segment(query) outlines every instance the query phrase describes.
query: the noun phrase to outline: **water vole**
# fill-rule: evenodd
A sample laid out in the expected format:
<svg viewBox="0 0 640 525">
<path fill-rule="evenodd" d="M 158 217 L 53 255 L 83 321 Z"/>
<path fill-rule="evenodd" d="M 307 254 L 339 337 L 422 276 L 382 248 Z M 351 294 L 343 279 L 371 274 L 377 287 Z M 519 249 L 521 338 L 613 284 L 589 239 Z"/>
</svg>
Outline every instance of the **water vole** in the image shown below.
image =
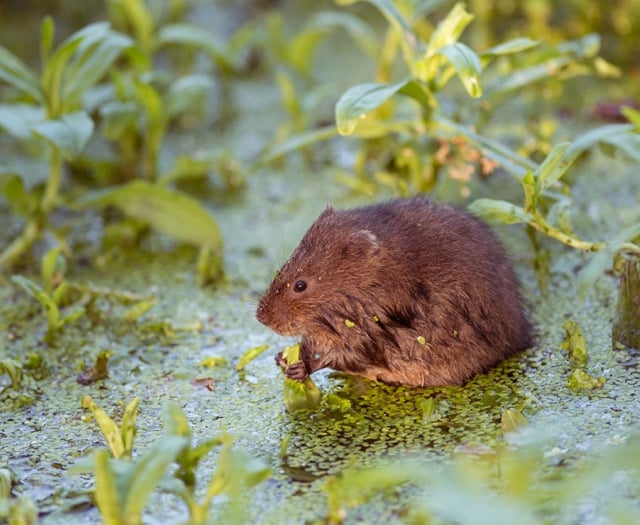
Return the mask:
<svg viewBox="0 0 640 525">
<path fill-rule="evenodd" d="M 302 380 L 315 371 L 326 367 L 388 383 L 421 386 L 459 384 L 532 344 L 532 331 L 518 287 L 518 281 L 503 247 L 487 225 L 461 209 L 418 197 L 341 211 L 328 206 L 314 222 L 290 257 L 276 275 L 258 307 L 256 315 L 258 320 L 280 335 L 302 336 L 301 361 L 288 367 L 279 354 L 275 359 L 291 379 Z"/>
</svg>

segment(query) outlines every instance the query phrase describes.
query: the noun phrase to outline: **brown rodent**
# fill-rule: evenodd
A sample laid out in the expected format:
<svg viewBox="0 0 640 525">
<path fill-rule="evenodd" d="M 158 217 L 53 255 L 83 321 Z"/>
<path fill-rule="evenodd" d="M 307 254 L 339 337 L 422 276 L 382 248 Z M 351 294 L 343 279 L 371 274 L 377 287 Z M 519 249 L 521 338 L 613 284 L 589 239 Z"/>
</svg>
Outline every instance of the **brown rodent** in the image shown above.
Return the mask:
<svg viewBox="0 0 640 525">
<path fill-rule="evenodd" d="M 300 361 L 288 367 L 280 355 L 275 360 L 291 379 L 302 380 L 315 371 L 326 367 L 390 384 L 425 386 L 460 384 L 476 374 L 483 372 L 511 355 L 532 345 L 532 331 L 518 287 L 518 282 L 504 249 L 489 227 L 475 217 L 453 206 L 434 203 L 423 196 L 342 211 L 327 207 L 314 222 L 275 278 L 257 308 L 256 319 L 281 335 L 302 336 Z"/>
</svg>

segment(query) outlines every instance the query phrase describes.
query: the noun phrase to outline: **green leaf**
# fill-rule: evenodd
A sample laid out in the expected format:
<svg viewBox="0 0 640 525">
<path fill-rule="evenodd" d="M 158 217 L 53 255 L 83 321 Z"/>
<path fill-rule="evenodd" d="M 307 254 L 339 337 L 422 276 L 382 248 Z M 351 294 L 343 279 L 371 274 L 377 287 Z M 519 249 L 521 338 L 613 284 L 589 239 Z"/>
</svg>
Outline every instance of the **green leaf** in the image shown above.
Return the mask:
<svg viewBox="0 0 640 525">
<path fill-rule="evenodd" d="M 163 104 L 167 118 L 171 119 L 189 111 L 201 114 L 206 103 L 207 94 L 211 91 L 213 84 L 212 79 L 207 76 L 199 74 L 194 74 L 178 78 L 175 82 L 173 82 L 164 97 Z"/>
<path fill-rule="evenodd" d="M 8 134 L 21 141 L 27 143 L 35 143 L 36 139 L 32 132 L 35 126 L 45 121 L 45 112 L 43 107 L 17 103 L 15 104 L 0 104 L 0 128 L 4 129 Z"/>
<path fill-rule="evenodd" d="M 295 134 L 292 137 L 269 148 L 261 159 L 262 162 L 270 162 L 278 158 L 298 150 L 315 143 L 333 138 L 337 133 L 336 127 L 332 125 L 323 128 L 315 129 L 306 132 Z"/>
<path fill-rule="evenodd" d="M 109 453 L 106 449 L 97 449 L 94 454 L 95 483 L 96 487 L 94 496 L 104 525 L 120 525 L 124 522 L 121 518 L 121 502 L 115 474 L 111 467 L 111 463 Z"/>
<path fill-rule="evenodd" d="M 637 110 L 629 106 L 623 106 L 620 110 L 623 115 L 635 126 L 635 131 L 640 133 L 640 111 Z"/>
<path fill-rule="evenodd" d="M 534 220 L 532 215 L 528 213 L 522 208 L 506 201 L 483 198 L 476 200 L 467 207 L 473 213 L 481 216 L 486 217 L 490 220 L 496 220 L 505 224 L 528 223 Z"/>
<path fill-rule="evenodd" d="M 528 423 L 526 419 L 518 409 L 510 408 L 503 411 L 501 418 L 501 427 L 503 433 L 518 431 L 526 427 Z"/>
<path fill-rule="evenodd" d="M 619 150 L 625 153 L 635 161 L 640 161 L 640 134 L 632 133 L 625 134 L 620 134 L 601 139 L 603 143 L 612 145 Z"/>
<path fill-rule="evenodd" d="M 120 140 L 128 131 L 136 129 L 139 112 L 139 107 L 136 103 L 131 101 L 126 102 L 112 101 L 100 107 L 101 129 L 104 137 L 110 140 Z"/>
<path fill-rule="evenodd" d="M 463 43 L 454 43 L 438 49 L 437 53 L 446 57 L 453 66 L 469 95 L 474 98 L 482 97 L 482 87 L 480 81 L 480 76 L 482 68 L 479 58 L 476 53 Z"/>
<path fill-rule="evenodd" d="M 90 35 L 100 34 L 108 30 L 109 24 L 105 22 L 90 24 L 90 25 L 73 34 L 60 44 L 43 66 L 42 81 L 42 86 L 47 102 L 47 110 L 48 116 L 54 118 L 59 116 L 61 112 L 62 96 L 62 81 L 65 71 L 70 60 L 80 45 L 83 39 Z"/>
<path fill-rule="evenodd" d="M 594 32 L 577 39 L 560 43 L 557 48 L 560 53 L 568 53 L 573 54 L 580 58 L 594 58 L 600 50 L 600 36 Z"/>
<path fill-rule="evenodd" d="M 570 360 L 578 366 L 583 366 L 587 364 L 588 358 L 588 353 L 584 337 L 579 327 L 573 320 L 569 319 L 564 324 L 565 334 L 565 338 L 561 345 L 563 349 L 567 350 Z"/>
<path fill-rule="evenodd" d="M 566 172 L 574 160 L 576 155 L 568 155 L 567 152 L 570 149 L 571 143 L 561 143 L 554 146 L 552 150 L 536 170 L 533 174 L 537 181 L 538 188 L 538 192 L 543 191 L 559 180 Z"/>
<path fill-rule="evenodd" d="M 134 440 L 137 433 L 137 429 L 135 424 L 140 400 L 139 397 L 134 397 L 125 409 L 122 419 L 121 428 L 121 435 L 126 457 L 130 458 L 132 453 Z"/>
<path fill-rule="evenodd" d="M 566 151 L 566 155 L 573 158 L 576 157 L 583 152 L 588 150 L 601 141 L 615 141 L 616 137 L 630 133 L 634 131 L 634 124 L 611 124 L 597 127 L 584 133 L 573 141 Z"/>
<path fill-rule="evenodd" d="M 79 111 L 73 113 L 67 114 L 55 120 L 49 120 L 41 123 L 34 126 L 33 131 L 38 135 L 46 139 L 55 147 L 59 150 L 64 158 L 69 161 L 77 159 L 82 152 L 93 132 L 94 124 L 89 115 L 83 111 Z"/>
<path fill-rule="evenodd" d="M 76 55 L 65 72 L 64 83 L 61 96 L 62 100 L 61 111 L 71 111 L 81 106 L 83 95 L 107 74 L 124 50 L 133 45 L 133 40 L 126 36 L 106 28 L 103 30 L 86 36 L 82 41 L 77 50 Z"/>
<path fill-rule="evenodd" d="M 570 374 L 567 381 L 567 387 L 573 390 L 579 391 L 582 390 L 593 390 L 601 388 L 605 384 L 606 380 L 604 377 L 597 378 L 591 375 L 582 369 L 578 368 L 573 370 Z"/>
<path fill-rule="evenodd" d="M 3 46 L 0 46 L 0 79 L 32 98 L 35 102 L 42 103 L 44 99 L 38 79 L 30 69 L 16 56 Z"/>
<path fill-rule="evenodd" d="M 457 3 L 454 7 L 448 14 L 445 19 L 440 22 L 431 36 L 428 45 L 428 55 L 432 55 L 440 50 L 457 42 L 460 36 L 469 23 L 473 20 L 474 16 L 467 12 L 463 3 Z"/>
<path fill-rule="evenodd" d="M 22 364 L 14 359 L 9 358 L 0 360 L 0 375 L 5 374 L 5 373 L 9 376 L 11 383 L 11 387 L 15 389 L 19 388 L 22 378 L 23 374 L 22 369 Z"/>
<path fill-rule="evenodd" d="M 522 184 L 525 197 L 525 203 L 524 210 L 528 213 L 532 213 L 536 209 L 538 202 L 539 193 L 538 186 L 532 172 L 528 171 L 522 180 Z"/>
<path fill-rule="evenodd" d="M 211 32 L 191 24 L 180 23 L 163 26 L 159 31 L 157 39 L 159 44 L 177 44 L 194 46 L 201 48 L 206 51 L 214 51 L 219 52 L 223 45 L 216 39 Z"/>
<path fill-rule="evenodd" d="M 168 436 L 155 443 L 142 457 L 138 458 L 124 480 L 123 493 L 125 499 L 121 515 L 129 519 L 140 516 L 149 496 L 159 483 L 170 464 L 174 462 L 179 453 L 189 444 L 188 439 L 177 436 Z"/>
<path fill-rule="evenodd" d="M 236 370 L 240 371 L 244 369 L 248 363 L 256 358 L 269 348 L 269 344 L 259 345 L 260 346 L 253 347 L 243 353 L 236 366 Z"/>
<path fill-rule="evenodd" d="M 25 217 L 29 217 L 34 209 L 38 206 L 38 200 L 37 195 L 26 190 L 21 176 L 5 169 L 6 168 L 0 167 L 0 193 L 4 193 L 6 199 L 10 207 L 13 214 Z"/>
<path fill-rule="evenodd" d="M 151 11 L 143 0 L 110 0 L 114 7 L 118 10 L 120 15 L 126 20 L 126 24 L 131 27 L 140 47 L 144 53 L 154 53 L 153 43 L 156 24 Z"/>
<path fill-rule="evenodd" d="M 45 65 L 49 61 L 53 45 L 55 30 L 55 25 L 51 16 L 45 16 L 42 22 L 41 27 L 40 38 L 41 64 Z"/>
<path fill-rule="evenodd" d="M 49 295 L 44 290 L 41 286 L 25 277 L 18 275 L 14 275 L 10 279 L 18 285 L 41 304 L 45 312 L 47 318 L 50 334 L 59 327 L 60 315 L 58 307 Z"/>
<path fill-rule="evenodd" d="M 391 97 L 397 93 L 404 94 L 416 100 L 424 107 L 431 107 L 433 101 L 427 89 L 420 82 L 409 79 L 395 84 L 377 83 L 367 83 L 354 86 L 347 90 L 338 101 L 335 108 L 336 124 L 339 133 L 343 135 L 349 135 L 353 133 L 359 121 L 366 117 L 367 113 L 378 108 Z"/>
<path fill-rule="evenodd" d="M 480 54 L 481 57 L 494 56 L 516 53 L 533 48 L 539 45 L 539 42 L 526 37 L 519 37 L 521 38 L 516 38 L 503 43 L 486 50 Z"/>
<path fill-rule="evenodd" d="M 398 40 L 401 44 L 404 57 L 412 75 L 421 78 L 418 74 L 419 62 L 426 49 L 423 41 L 413 30 L 410 23 L 406 19 L 391 0 L 365 0 L 369 3 L 375 6 L 383 15 L 398 38 Z M 335 0 L 338 5 L 351 5 L 359 0 Z"/>
<path fill-rule="evenodd" d="M 41 266 L 42 282 L 46 293 L 50 295 L 53 290 L 54 284 L 52 279 L 58 267 L 64 264 L 64 256 L 61 255 L 62 247 L 56 246 L 50 250 L 43 256 Z"/>
<path fill-rule="evenodd" d="M 166 187 L 151 184 L 145 181 L 138 180 L 127 184 L 100 191 L 89 192 L 80 198 L 77 203 L 81 206 L 100 207 L 111 205 L 118 208 L 131 217 L 145 221 L 157 230 L 170 235 L 181 241 L 203 247 L 209 247 L 219 258 L 222 253 L 222 239 L 217 224 L 209 213 L 202 205 L 192 198 L 184 194 Z"/>
<path fill-rule="evenodd" d="M 88 396 L 84 396 L 82 400 L 82 407 L 91 411 L 103 434 L 111 452 L 114 458 L 119 459 L 127 456 L 127 452 L 123 440 L 122 433 L 114 420 L 110 417 Z"/>
<path fill-rule="evenodd" d="M 174 436 L 180 436 L 191 440 L 192 434 L 189 423 L 182 409 L 174 402 L 168 402 L 164 407 L 162 411 L 163 421 L 167 434 Z"/>
</svg>

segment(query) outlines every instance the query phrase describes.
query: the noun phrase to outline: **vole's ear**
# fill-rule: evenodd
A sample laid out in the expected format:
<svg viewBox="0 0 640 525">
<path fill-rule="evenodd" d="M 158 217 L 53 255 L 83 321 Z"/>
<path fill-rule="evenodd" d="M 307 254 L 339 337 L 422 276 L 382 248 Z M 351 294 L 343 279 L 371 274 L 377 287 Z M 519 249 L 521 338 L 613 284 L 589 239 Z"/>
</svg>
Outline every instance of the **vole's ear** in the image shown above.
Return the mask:
<svg viewBox="0 0 640 525">
<path fill-rule="evenodd" d="M 346 250 L 350 257 L 357 257 L 361 258 L 366 257 L 371 257 L 376 255 L 380 249 L 379 241 L 376 235 L 368 230 L 364 229 L 352 233 L 349 238 Z"/>
</svg>

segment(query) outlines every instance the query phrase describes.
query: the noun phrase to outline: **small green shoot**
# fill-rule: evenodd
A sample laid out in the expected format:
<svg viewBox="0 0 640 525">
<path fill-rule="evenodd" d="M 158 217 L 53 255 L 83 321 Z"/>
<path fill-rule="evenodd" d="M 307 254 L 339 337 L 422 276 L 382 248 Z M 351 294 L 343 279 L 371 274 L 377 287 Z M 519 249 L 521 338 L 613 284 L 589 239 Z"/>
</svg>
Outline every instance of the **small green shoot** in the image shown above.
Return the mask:
<svg viewBox="0 0 640 525">
<path fill-rule="evenodd" d="M 121 426 L 119 428 L 116 422 L 112 419 L 99 407 L 95 403 L 88 395 L 82 398 L 82 407 L 90 410 L 93 414 L 106 440 L 113 457 L 117 459 L 130 460 L 132 452 L 136 430 L 135 424 L 139 402 L 139 398 L 135 397 L 127 406 L 123 414 Z"/>
<path fill-rule="evenodd" d="M 85 314 L 85 308 L 80 305 L 71 306 L 65 316 L 63 312 L 63 305 L 70 287 L 68 283 L 64 280 L 62 272 L 65 262 L 61 254 L 61 247 L 55 247 L 44 255 L 41 264 L 41 271 L 43 282 L 42 286 L 23 276 L 17 275 L 12 276 L 11 280 L 42 305 L 47 321 L 48 328 L 44 338 L 47 343 L 52 344 L 60 330 L 67 324 L 73 323 Z"/>
<path fill-rule="evenodd" d="M 11 358 L 8 358 L 0 360 L 0 375 L 7 374 L 10 380 L 10 387 L 14 389 L 19 389 L 21 384 L 23 375 L 22 366 L 19 362 Z"/>
<path fill-rule="evenodd" d="M 572 320 L 567 320 L 564 325 L 566 334 L 565 339 L 560 346 L 566 350 L 572 363 L 577 366 L 586 366 L 588 359 L 588 354 L 584 337 L 578 325 Z"/>
</svg>

